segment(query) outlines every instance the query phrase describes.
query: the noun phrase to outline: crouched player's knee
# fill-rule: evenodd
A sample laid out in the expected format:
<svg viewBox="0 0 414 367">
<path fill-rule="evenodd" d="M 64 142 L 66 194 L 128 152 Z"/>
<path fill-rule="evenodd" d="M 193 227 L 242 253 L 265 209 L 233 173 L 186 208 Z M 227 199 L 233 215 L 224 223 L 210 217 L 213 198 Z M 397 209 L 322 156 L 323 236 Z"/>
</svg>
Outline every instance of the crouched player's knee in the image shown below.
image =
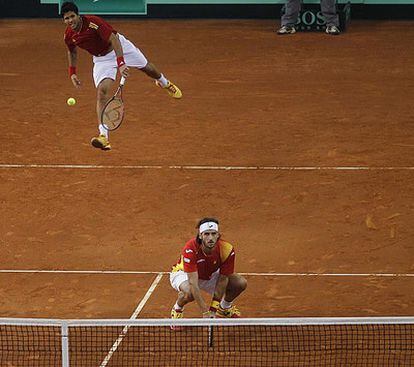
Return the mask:
<svg viewBox="0 0 414 367">
<path fill-rule="evenodd" d="M 194 298 L 190 292 L 188 292 L 180 291 L 180 298 L 182 298 L 186 303 L 191 302 L 195 299 Z"/>
<path fill-rule="evenodd" d="M 243 277 L 241 275 L 238 281 L 238 285 L 240 290 L 243 291 L 247 288 L 247 280 Z"/>
</svg>

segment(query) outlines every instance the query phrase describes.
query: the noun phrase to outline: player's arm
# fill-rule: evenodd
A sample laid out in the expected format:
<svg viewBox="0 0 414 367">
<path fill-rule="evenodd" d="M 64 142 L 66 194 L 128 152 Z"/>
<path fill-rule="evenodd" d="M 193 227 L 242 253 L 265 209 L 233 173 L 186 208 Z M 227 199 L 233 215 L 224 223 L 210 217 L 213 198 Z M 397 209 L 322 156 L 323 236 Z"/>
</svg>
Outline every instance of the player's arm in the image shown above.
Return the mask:
<svg viewBox="0 0 414 367">
<path fill-rule="evenodd" d="M 77 65 L 77 50 L 78 49 L 74 48 L 72 50 L 68 50 L 67 54 L 68 56 L 69 71 L 69 75 L 74 86 L 77 88 L 81 85 L 81 83 L 77 76 L 77 69 L 76 71 Z"/>
<path fill-rule="evenodd" d="M 191 292 L 203 315 L 203 317 L 209 317 L 210 313 L 208 308 L 201 294 L 201 292 L 198 283 L 198 273 L 197 271 L 195 272 L 188 272 L 187 274 Z"/>
<path fill-rule="evenodd" d="M 234 273 L 235 257 L 235 253 L 232 245 L 226 243 L 221 254 L 225 256 L 222 263 L 220 267 L 220 272 L 213 297 L 210 307 L 210 311 L 216 312 L 220 304 L 220 302 L 225 294 L 226 290 L 229 280 L 229 276 Z"/>
<path fill-rule="evenodd" d="M 112 33 L 111 34 L 109 40 L 110 43 L 112 47 L 115 52 L 117 58 L 117 62 L 120 74 L 125 77 L 129 76 L 128 75 L 128 68 L 124 61 L 123 52 L 122 46 L 116 34 Z"/>
</svg>

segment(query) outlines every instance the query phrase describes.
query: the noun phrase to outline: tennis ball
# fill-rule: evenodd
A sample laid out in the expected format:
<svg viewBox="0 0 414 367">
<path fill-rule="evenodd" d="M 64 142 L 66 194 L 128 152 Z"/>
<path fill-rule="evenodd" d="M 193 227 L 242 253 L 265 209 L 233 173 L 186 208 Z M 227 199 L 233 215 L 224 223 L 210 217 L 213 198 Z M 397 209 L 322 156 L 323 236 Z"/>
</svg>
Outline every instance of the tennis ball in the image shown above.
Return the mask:
<svg viewBox="0 0 414 367">
<path fill-rule="evenodd" d="M 69 106 L 72 106 L 76 104 L 76 102 L 75 98 L 68 98 L 67 103 Z"/>
</svg>

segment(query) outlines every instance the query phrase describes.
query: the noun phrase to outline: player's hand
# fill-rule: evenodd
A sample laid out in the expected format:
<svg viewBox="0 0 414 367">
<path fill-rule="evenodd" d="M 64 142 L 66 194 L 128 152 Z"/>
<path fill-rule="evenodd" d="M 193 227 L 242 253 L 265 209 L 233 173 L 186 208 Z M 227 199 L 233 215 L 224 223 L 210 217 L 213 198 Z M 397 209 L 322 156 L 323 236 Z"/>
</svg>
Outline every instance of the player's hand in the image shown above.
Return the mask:
<svg viewBox="0 0 414 367">
<path fill-rule="evenodd" d="M 129 73 L 129 69 L 127 65 L 125 64 L 119 67 L 119 71 L 121 75 L 122 76 L 126 78 L 127 76 L 128 78 Z"/>
<path fill-rule="evenodd" d="M 79 88 L 81 85 L 81 83 L 76 74 L 72 74 L 74 75 L 71 75 L 71 80 L 75 88 Z"/>
<path fill-rule="evenodd" d="M 210 311 L 206 311 L 208 312 L 203 312 L 203 315 L 202 313 L 203 318 L 215 318 L 215 313 Z"/>
</svg>

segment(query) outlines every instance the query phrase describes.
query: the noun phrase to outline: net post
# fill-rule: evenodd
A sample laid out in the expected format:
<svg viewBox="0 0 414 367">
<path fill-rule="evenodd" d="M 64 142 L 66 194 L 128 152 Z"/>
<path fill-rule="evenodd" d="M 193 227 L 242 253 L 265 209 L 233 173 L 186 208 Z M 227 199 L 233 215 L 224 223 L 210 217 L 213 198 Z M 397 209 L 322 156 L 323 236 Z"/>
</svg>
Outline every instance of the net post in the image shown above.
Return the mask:
<svg viewBox="0 0 414 367">
<path fill-rule="evenodd" d="M 61 338 L 62 358 L 62 367 L 69 367 L 69 339 L 68 324 L 66 321 L 62 321 L 61 326 Z"/>
</svg>

